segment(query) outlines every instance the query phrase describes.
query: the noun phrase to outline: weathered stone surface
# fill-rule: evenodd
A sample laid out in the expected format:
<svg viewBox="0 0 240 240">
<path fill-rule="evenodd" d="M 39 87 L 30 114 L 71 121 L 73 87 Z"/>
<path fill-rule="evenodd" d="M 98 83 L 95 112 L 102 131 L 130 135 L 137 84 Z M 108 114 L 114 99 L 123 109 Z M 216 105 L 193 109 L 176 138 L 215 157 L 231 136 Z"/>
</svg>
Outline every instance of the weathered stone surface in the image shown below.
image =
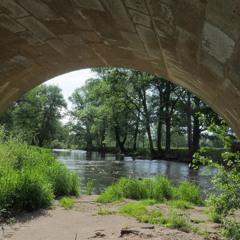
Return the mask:
<svg viewBox="0 0 240 240">
<path fill-rule="evenodd" d="M 56 14 L 50 8 L 47 4 L 42 1 L 34 1 L 34 4 L 32 0 L 27 0 L 21 1 L 19 0 L 18 3 L 31 14 L 37 18 L 42 19 L 53 19 L 57 18 Z"/>
<path fill-rule="evenodd" d="M 140 24 L 147 27 L 151 27 L 151 23 L 152 24 L 150 16 L 142 13 L 138 11 L 133 10 L 129 10 L 129 12 L 132 18 L 134 23 Z"/>
<path fill-rule="evenodd" d="M 231 56 L 235 43 L 233 40 L 222 31 L 218 28 L 207 22 L 205 22 L 203 32 L 203 49 L 210 55 L 214 57 L 219 61 L 222 63 L 225 63 L 227 59 Z"/>
<path fill-rule="evenodd" d="M 13 33 L 15 33 L 20 32 L 25 30 L 25 28 L 21 25 L 6 15 L 4 14 L 0 14 L 0 25 L 1 25 L 6 29 L 12 32 Z"/>
<path fill-rule="evenodd" d="M 10 16 L 11 17 L 16 18 L 25 16 L 29 15 L 24 9 L 15 2 L 13 1 L 15 0 L 1 0 L 0 3 L 0 10 L 4 13 Z"/>
<path fill-rule="evenodd" d="M 149 72 L 155 73 L 186 88 L 206 102 L 224 118 L 240 137 L 240 27 L 240 0 L 225 1 L 185 0 L 180 1 L 168 0 L 73 0 L 66 1 L 52 0 L 0 0 L 0 112 L 5 111 L 10 104 L 32 88 L 54 76 L 82 68 L 106 66 L 130 67 Z"/>
<path fill-rule="evenodd" d="M 148 9 L 146 5 L 145 1 L 141 0 L 126 0 L 124 1 L 127 7 L 130 8 L 131 8 L 144 13 L 145 14 L 149 13 L 148 12 Z"/>
<path fill-rule="evenodd" d="M 36 35 L 37 36 L 44 41 L 49 40 L 47 39 L 55 38 L 54 34 L 48 29 L 40 22 L 33 17 L 26 17 L 18 20 L 21 24 L 25 26 L 28 30 L 32 32 L 32 34 Z"/>
</svg>

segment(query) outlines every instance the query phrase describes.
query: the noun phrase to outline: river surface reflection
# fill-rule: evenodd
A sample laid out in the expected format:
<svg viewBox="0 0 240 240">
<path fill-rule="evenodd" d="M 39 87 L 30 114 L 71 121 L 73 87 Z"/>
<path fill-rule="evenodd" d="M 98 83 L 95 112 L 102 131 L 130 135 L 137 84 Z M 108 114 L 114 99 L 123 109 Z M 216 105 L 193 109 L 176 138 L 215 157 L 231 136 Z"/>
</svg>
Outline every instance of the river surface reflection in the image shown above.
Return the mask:
<svg viewBox="0 0 240 240">
<path fill-rule="evenodd" d="M 206 173 L 203 166 L 200 166 L 198 170 L 194 170 L 189 168 L 187 163 L 162 160 L 144 160 L 136 159 L 134 160 L 130 157 L 125 157 L 120 161 L 117 155 L 108 153 L 104 154 L 97 152 L 88 152 L 80 150 L 73 150 L 69 151 L 59 150 L 54 150 L 55 153 L 58 159 L 64 163 L 67 167 L 75 171 L 79 174 L 81 185 L 81 191 L 84 192 L 87 181 L 93 180 L 93 193 L 99 194 L 108 186 L 122 177 L 135 177 L 140 178 L 149 177 L 153 177 L 159 174 L 167 176 L 175 184 L 176 184 L 183 180 L 189 180 L 198 184 L 200 188 L 205 189 L 210 188 L 210 176 L 216 173 L 216 169 L 211 169 L 210 172 Z"/>
</svg>

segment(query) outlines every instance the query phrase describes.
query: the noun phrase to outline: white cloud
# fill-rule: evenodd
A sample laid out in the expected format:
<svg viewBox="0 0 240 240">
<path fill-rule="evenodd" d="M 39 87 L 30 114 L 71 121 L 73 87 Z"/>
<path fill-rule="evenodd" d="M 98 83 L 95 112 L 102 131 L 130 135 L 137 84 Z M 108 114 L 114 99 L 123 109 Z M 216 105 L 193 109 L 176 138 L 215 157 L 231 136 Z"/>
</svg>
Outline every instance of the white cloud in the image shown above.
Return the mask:
<svg viewBox="0 0 240 240">
<path fill-rule="evenodd" d="M 70 72 L 66 74 L 60 75 L 45 82 L 45 84 L 52 85 L 56 85 L 60 87 L 61 89 L 65 99 L 67 100 L 70 95 L 71 97 L 71 95 L 75 89 L 81 87 L 85 84 L 86 80 L 95 76 L 95 75 L 92 71 L 91 73 L 91 69 L 83 69 L 85 70 L 81 70 Z"/>
</svg>

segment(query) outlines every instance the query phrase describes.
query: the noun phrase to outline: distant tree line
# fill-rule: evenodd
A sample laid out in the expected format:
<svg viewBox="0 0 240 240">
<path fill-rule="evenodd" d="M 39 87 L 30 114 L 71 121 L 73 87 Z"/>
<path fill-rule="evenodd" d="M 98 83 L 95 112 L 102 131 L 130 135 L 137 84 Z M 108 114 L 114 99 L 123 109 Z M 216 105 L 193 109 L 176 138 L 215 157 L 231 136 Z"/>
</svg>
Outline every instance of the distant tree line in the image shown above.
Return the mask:
<svg viewBox="0 0 240 240">
<path fill-rule="evenodd" d="M 70 98 L 72 105 L 72 109 L 69 113 L 70 119 L 69 125 L 71 130 L 75 137 L 75 144 L 88 149 L 96 148 L 103 149 L 107 146 L 115 147 L 119 151 L 124 153 L 130 149 L 133 153 L 138 147 L 148 148 L 151 155 L 160 156 L 165 155 L 170 153 L 172 147 L 188 147 L 188 151 L 190 156 L 199 149 L 201 137 L 206 137 L 203 132 L 207 129 L 202 125 L 200 117 L 202 113 L 217 122 L 221 120 L 213 110 L 200 100 L 187 91 L 180 87 L 155 75 L 134 70 L 119 68 L 101 68 L 92 70 L 97 74 L 97 78 L 89 79 L 83 87 L 76 89 Z"/>
<path fill-rule="evenodd" d="M 212 121 L 220 122 L 221 118 L 209 107 L 195 96 L 181 87 L 155 75 L 130 69 L 118 68 L 100 68 L 91 70 L 95 72 L 96 77 L 88 80 L 84 86 L 75 90 L 69 99 L 73 108 L 67 111 L 67 105 L 59 87 L 44 85 L 39 86 L 29 92 L 21 98 L 0 118 L 0 122 L 11 135 L 21 134 L 24 140 L 32 145 L 52 147 L 72 147 L 88 149 L 96 149 L 104 151 L 108 148 L 114 149 L 118 152 L 124 153 L 129 152 L 134 153 L 141 149 L 147 149 L 151 156 L 167 156 L 173 148 L 187 147 L 189 156 L 199 149 L 202 138 L 202 144 L 210 143 L 214 136 L 209 136 L 201 121 L 202 114 Z M 63 125 L 62 117 L 68 117 L 69 121 Z M 216 145 L 221 143 L 212 141 Z"/>
</svg>

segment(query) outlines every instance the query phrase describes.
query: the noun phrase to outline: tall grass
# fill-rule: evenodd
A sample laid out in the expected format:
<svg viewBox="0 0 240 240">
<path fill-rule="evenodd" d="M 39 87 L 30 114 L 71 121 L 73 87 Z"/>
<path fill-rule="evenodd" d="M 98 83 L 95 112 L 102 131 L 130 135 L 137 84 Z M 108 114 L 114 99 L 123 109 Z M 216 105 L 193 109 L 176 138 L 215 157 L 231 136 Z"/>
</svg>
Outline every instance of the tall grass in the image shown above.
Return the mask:
<svg viewBox="0 0 240 240">
<path fill-rule="evenodd" d="M 73 173 L 69 170 L 61 163 L 56 160 L 54 155 L 51 150 L 30 146 L 20 142 L 19 140 L 13 139 L 4 140 L 1 137 L 0 148 L 0 211 L 11 211 L 31 210 L 51 205 L 55 197 L 69 195 L 79 195 L 79 182 L 77 174 Z"/>
<path fill-rule="evenodd" d="M 200 195 L 200 191 L 196 185 L 186 181 L 181 183 L 178 187 L 174 187 L 170 182 L 168 178 L 160 175 L 153 179 L 147 178 L 141 180 L 134 178 L 122 178 L 111 186 L 106 189 L 98 198 L 98 201 L 102 203 L 113 202 L 121 200 L 123 198 L 127 198 L 136 200 L 147 199 L 153 199 L 159 202 L 163 202 L 171 200 L 180 200 L 197 205 L 202 205 L 203 201 Z"/>
</svg>

